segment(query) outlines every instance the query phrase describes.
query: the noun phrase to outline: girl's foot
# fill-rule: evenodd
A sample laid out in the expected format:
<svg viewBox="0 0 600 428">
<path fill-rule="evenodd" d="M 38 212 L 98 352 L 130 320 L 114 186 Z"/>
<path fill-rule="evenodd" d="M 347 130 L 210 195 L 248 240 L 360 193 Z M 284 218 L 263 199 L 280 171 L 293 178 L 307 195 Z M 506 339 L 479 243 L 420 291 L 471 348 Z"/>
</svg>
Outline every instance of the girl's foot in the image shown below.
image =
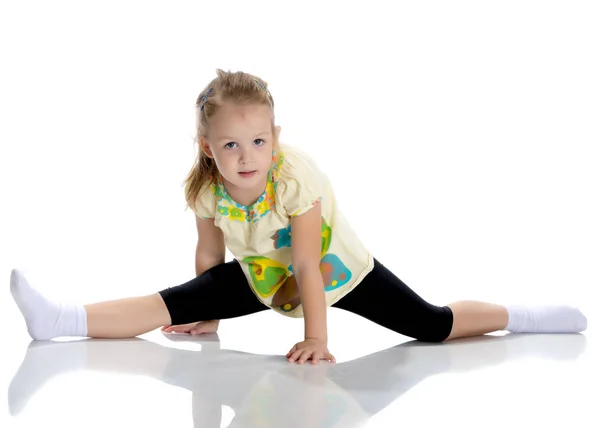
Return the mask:
<svg viewBox="0 0 600 428">
<path fill-rule="evenodd" d="M 80 305 L 55 303 L 47 299 L 31 286 L 21 271 L 14 268 L 11 272 L 10 283 L 11 294 L 24 317 L 30 337 L 35 340 L 46 340 L 63 336 L 87 336 L 87 317 L 84 307 Z"/>
<path fill-rule="evenodd" d="M 506 307 L 509 315 L 509 322 L 505 329 L 512 333 L 578 333 L 587 329 L 587 319 L 579 309 L 572 307 L 560 305 L 535 306 L 513 305 Z"/>
</svg>

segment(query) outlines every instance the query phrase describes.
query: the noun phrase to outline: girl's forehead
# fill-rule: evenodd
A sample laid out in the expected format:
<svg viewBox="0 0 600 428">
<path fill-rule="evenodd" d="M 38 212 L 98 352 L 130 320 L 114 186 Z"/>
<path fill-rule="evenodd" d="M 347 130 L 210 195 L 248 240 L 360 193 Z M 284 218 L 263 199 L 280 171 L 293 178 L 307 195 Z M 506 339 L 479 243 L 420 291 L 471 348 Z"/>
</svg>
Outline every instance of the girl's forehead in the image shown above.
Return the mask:
<svg viewBox="0 0 600 428">
<path fill-rule="evenodd" d="M 240 104 L 224 103 L 215 116 L 225 119 L 238 118 L 236 119 L 245 118 L 268 118 L 272 115 L 269 107 L 265 105 L 253 104 Z"/>
<path fill-rule="evenodd" d="M 246 105 L 248 106 L 223 106 L 215 115 L 211 124 L 211 130 L 216 134 L 220 134 L 225 131 L 237 128 L 241 130 L 246 129 L 256 132 L 271 131 L 271 115 L 268 106 Z"/>
</svg>

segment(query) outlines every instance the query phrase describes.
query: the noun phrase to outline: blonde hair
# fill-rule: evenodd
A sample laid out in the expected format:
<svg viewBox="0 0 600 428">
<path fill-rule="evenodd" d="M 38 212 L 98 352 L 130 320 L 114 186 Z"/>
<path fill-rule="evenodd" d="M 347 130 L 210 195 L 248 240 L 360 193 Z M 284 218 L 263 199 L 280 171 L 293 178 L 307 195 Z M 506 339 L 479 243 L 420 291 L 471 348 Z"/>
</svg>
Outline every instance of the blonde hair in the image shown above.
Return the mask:
<svg viewBox="0 0 600 428">
<path fill-rule="evenodd" d="M 185 192 L 186 208 L 193 208 L 200 192 L 207 189 L 206 184 L 214 184 L 218 178 L 218 170 L 214 160 L 205 155 L 200 145 L 200 138 L 207 137 L 210 120 L 224 103 L 248 104 L 269 105 L 272 111 L 272 131 L 275 138 L 274 109 L 274 103 L 266 82 L 256 76 L 242 72 L 228 72 L 218 69 L 216 78 L 211 81 L 200 94 L 196 101 L 196 133 L 194 141 L 198 149 L 198 154 L 193 165 L 184 182 L 185 186 Z M 278 153 L 279 147 L 278 141 L 274 141 L 274 150 Z"/>
</svg>

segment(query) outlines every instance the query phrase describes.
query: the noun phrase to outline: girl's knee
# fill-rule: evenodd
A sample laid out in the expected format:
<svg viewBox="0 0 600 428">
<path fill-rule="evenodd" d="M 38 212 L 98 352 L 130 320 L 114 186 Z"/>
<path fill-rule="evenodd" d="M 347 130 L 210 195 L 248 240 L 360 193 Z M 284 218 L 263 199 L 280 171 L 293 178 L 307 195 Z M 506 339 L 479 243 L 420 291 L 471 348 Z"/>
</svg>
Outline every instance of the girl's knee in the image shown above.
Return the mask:
<svg viewBox="0 0 600 428">
<path fill-rule="evenodd" d="M 441 307 L 433 306 L 426 317 L 422 322 L 416 332 L 415 339 L 426 342 L 442 342 L 449 337 L 452 329 L 453 321 L 453 315 L 451 310 L 448 306 Z"/>
</svg>

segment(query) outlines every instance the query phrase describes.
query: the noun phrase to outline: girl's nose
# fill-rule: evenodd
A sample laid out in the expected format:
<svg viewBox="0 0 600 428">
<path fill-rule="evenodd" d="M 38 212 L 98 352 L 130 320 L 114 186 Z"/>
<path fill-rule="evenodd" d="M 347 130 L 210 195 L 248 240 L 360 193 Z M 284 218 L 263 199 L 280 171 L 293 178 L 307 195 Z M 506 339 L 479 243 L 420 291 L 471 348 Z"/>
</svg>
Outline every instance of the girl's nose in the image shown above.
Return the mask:
<svg viewBox="0 0 600 428">
<path fill-rule="evenodd" d="M 241 155 L 239 161 L 240 164 L 249 164 L 253 162 L 252 154 L 247 150 L 243 150 L 241 153 Z"/>
</svg>

